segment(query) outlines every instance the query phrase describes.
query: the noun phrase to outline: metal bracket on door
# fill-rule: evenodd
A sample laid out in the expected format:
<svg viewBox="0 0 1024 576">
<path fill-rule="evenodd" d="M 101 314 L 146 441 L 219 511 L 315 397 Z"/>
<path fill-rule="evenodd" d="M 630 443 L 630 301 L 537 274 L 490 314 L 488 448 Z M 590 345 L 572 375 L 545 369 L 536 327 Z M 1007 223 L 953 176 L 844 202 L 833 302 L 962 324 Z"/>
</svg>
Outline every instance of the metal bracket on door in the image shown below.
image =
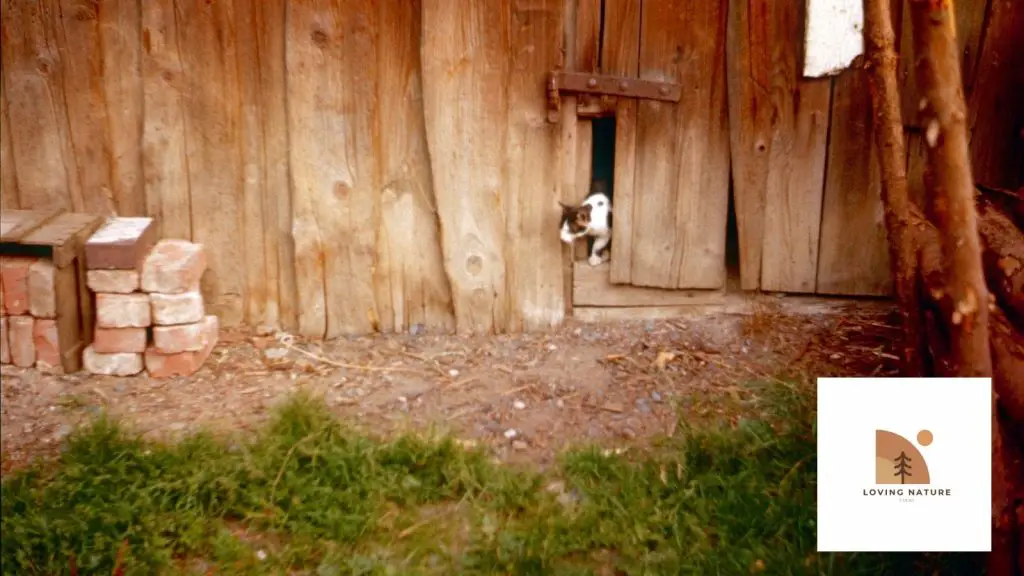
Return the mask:
<svg viewBox="0 0 1024 576">
<path fill-rule="evenodd" d="M 681 84 L 641 80 L 630 78 L 593 74 L 582 72 L 553 71 L 549 76 L 547 85 L 548 105 L 548 122 L 558 123 L 561 107 L 561 92 L 571 92 L 596 95 L 678 102 L 681 97 Z"/>
</svg>

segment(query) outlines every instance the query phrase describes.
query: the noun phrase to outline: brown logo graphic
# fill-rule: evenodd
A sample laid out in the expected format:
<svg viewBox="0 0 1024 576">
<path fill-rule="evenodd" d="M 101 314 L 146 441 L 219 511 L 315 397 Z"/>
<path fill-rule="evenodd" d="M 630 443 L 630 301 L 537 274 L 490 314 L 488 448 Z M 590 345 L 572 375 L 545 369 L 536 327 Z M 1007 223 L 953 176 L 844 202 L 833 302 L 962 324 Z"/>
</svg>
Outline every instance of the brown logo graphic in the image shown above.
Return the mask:
<svg viewBox="0 0 1024 576">
<path fill-rule="evenodd" d="M 922 454 L 914 444 L 900 435 L 884 430 L 876 430 L 876 484 L 930 484 L 930 478 L 927 464 Z M 921 430 L 916 438 L 920 446 L 929 446 L 933 440 L 933 434 L 927 430 Z"/>
</svg>

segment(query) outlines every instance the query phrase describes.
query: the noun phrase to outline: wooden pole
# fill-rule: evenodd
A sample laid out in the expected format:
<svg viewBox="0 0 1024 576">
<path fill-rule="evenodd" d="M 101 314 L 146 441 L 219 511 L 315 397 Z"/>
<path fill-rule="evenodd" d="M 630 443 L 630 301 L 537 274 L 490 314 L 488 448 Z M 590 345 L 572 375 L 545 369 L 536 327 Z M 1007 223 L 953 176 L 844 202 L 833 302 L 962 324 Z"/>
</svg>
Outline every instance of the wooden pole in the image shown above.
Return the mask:
<svg viewBox="0 0 1024 576">
<path fill-rule="evenodd" d="M 905 150 L 897 76 L 898 57 L 895 48 L 895 35 L 892 24 L 890 0 L 864 0 L 865 40 L 869 87 L 874 115 L 874 136 L 881 174 L 881 193 L 888 236 L 890 261 L 896 294 L 902 320 L 903 338 L 900 355 L 902 375 L 910 377 L 923 375 L 918 295 L 916 288 L 916 245 L 910 230 L 910 201 L 908 197 L 905 161 Z"/>
<path fill-rule="evenodd" d="M 991 376 L 992 371 L 988 337 L 988 308 L 990 300 L 983 273 L 973 185 L 966 133 L 966 116 L 952 0 L 910 0 L 914 52 L 917 56 L 914 68 L 922 98 L 919 106 L 926 146 L 925 184 L 930 211 L 941 237 L 943 259 L 949 264 L 945 270 L 944 295 L 954 304 L 948 321 L 951 333 L 951 351 L 954 374 L 961 376 Z"/>
</svg>

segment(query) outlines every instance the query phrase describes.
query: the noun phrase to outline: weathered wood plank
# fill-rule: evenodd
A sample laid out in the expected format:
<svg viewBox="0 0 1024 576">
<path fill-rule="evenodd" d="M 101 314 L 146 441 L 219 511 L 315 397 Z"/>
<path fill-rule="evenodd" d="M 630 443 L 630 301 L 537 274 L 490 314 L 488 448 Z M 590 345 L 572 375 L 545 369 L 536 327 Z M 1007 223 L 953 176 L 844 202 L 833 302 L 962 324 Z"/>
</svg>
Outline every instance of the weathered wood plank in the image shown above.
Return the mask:
<svg viewBox="0 0 1024 576">
<path fill-rule="evenodd" d="M 1020 104 L 1024 90 L 1024 4 L 1011 0 L 991 0 L 990 15 L 972 84 L 973 88 L 966 96 L 972 170 L 975 181 L 988 185 L 1013 189 L 1024 184 L 1024 108 Z M 956 5 L 959 40 L 961 7 L 959 1 Z M 965 83 L 967 83 L 967 64 L 965 60 Z"/>
<path fill-rule="evenodd" d="M 19 205 L 16 170 L 11 139 L 7 100 L 4 89 L 4 76 L 0 72 L 0 209 L 7 210 L 17 209 Z"/>
<path fill-rule="evenodd" d="M 975 86 L 976 70 L 984 63 L 979 57 L 986 11 L 990 2 L 998 2 L 1007 0 L 956 0 L 954 6 L 957 41 L 961 58 L 961 69 L 965 92 L 965 98 L 969 98 Z M 900 86 L 902 120 L 905 126 L 918 126 L 919 103 L 921 98 L 913 69 L 915 58 L 912 43 L 912 30 L 909 19 L 909 0 L 893 0 L 903 3 L 902 18 L 899 41 L 900 60 L 898 70 Z"/>
<path fill-rule="evenodd" d="M 593 121 L 588 119 L 578 119 L 576 125 L 576 159 L 575 163 L 576 171 L 574 181 L 574 190 L 566 203 L 571 205 L 579 203 L 589 194 L 592 180 L 593 162 Z M 574 260 L 586 260 L 588 256 L 587 242 L 582 239 L 574 243 Z M 569 102 L 563 102 L 563 106 L 567 106 Z M 576 115 L 575 109 L 572 114 Z"/>
<path fill-rule="evenodd" d="M 503 331 L 507 325 L 508 299 L 506 280 L 505 198 L 502 193 L 507 183 L 508 91 L 509 12 L 505 3 L 481 3 L 468 0 L 423 0 L 422 40 L 424 107 L 434 186 L 440 220 L 446 272 L 452 287 L 456 329 L 461 332 Z M 459 102 L 458 113 L 453 115 L 452 102 Z"/>
<path fill-rule="evenodd" d="M 180 0 L 176 4 L 180 53 L 184 70 L 183 111 L 185 127 L 193 241 L 204 244 L 209 258 L 208 272 L 204 276 L 204 293 L 208 309 L 217 315 L 222 327 L 236 326 L 244 321 L 244 304 L 246 296 L 246 265 L 251 260 L 243 231 L 241 98 L 238 68 L 234 3 L 230 0 L 202 4 Z M 264 259 L 257 246 L 258 259 Z"/>
<path fill-rule="evenodd" d="M 607 263 L 594 267 L 585 262 L 575 262 L 573 297 L 574 306 L 603 306 L 630 307 L 653 306 L 675 306 L 723 302 L 724 291 L 699 290 L 695 291 L 679 290 L 671 290 L 612 284 L 609 279 L 610 267 Z"/>
<path fill-rule="evenodd" d="M 65 209 L 81 208 L 81 191 L 75 171 L 65 169 L 74 163 L 69 137 L 62 72 L 62 59 L 53 36 L 54 2 L 3 2 L 0 23 L 3 38 L 2 63 L 10 124 L 10 135 L 15 163 L 20 207 L 28 209 L 59 207 Z"/>
<path fill-rule="evenodd" d="M 640 79 L 679 82 L 688 87 L 677 106 L 657 101 L 639 101 L 637 119 L 637 167 L 632 214 L 628 214 L 633 229 L 631 283 L 642 286 L 670 288 L 718 288 L 725 285 L 725 242 L 728 202 L 729 159 L 724 69 L 726 9 L 721 4 L 677 0 L 646 2 L 643 7 L 640 58 Z"/>
<path fill-rule="evenodd" d="M 822 203 L 831 88 L 830 80 L 801 80 L 798 64 L 804 8 L 800 3 L 778 2 L 771 5 L 772 39 L 772 69 L 769 107 L 773 116 L 773 131 L 769 154 L 769 175 L 765 195 L 764 245 L 762 249 L 761 288 L 768 291 L 814 292 L 816 285 L 821 208 Z"/>
<path fill-rule="evenodd" d="M 563 33 L 563 15 L 561 0 L 537 0 L 525 7 L 513 2 L 510 17 L 510 45 L 514 47 L 510 64 L 508 103 L 508 167 L 509 195 L 506 203 L 507 263 L 507 281 L 510 309 L 508 329 L 514 331 L 550 328 L 560 324 L 564 317 L 564 294 L 561 282 L 561 244 L 557 234 L 560 212 L 558 208 L 558 150 L 560 131 L 558 127 L 546 121 L 547 109 L 545 90 L 547 74 L 561 63 L 560 43 Z"/>
<path fill-rule="evenodd" d="M 375 299 L 373 277 L 375 238 L 379 218 L 377 149 L 379 145 L 375 123 L 380 110 L 376 100 L 377 78 L 372 63 L 377 61 L 376 46 L 377 14 L 375 4 L 368 0 L 350 0 L 339 2 L 318 1 L 288 4 L 287 32 L 288 104 L 297 286 L 300 334 L 333 337 L 343 334 L 364 333 L 379 329 L 379 315 Z"/>
<path fill-rule="evenodd" d="M 618 284 L 631 283 L 634 224 L 632 217 L 634 208 L 637 147 L 637 103 L 635 99 L 618 99 L 616 106 L 616 132 L 613 189 L 613 222 L 610 270 L 610 282 Z M 604 32 L 601 61 L 603 73 L 628 77 L 638 77 L 641 22 L 641 0 L 605 0 Z"/>
<path fill-rule="evenodd" d="M 569 68 L 574 71 L 589 72 L 598 72 L 601 58 L 601 0 L 577 0 L 574 42 L 574 48 Z M 579 119 L 577 123 L 576 141 L 577 147 L 575 193 L 567 203 L 577 203 L 582 201 L 590 191 L 593 166 L 593 122 L 588 119 Z M 564 98 L 563 105 L 575 108 L 587 105 L 590 100 L 587 94 Z M 586 260 L 588 255 L 587 242 L 582 240 L 574 244 L 574 260 Z"/>
<path fill-rule="evenodd" d="M 893 286 L 881 193 L 881 173 L 874 145 L 873 118 L 866 71 L 858 67 L 843 72 L 834 82 L 825 187 L 822 211 L 817 278 L 817 292 L 825 294 L 875 296 L 890 295 Z"/>
<path fill-rule="evenodd" d="M 180 55 L 178 24 L 173 0 L 150 0 L 142 4 L 142 66 L 144 101 L 143 166 L 147 215 L 154 217 L 160 237 L 192 239 L 192 228 L 189 170 L 184 118 L 183 90 L 187 89 L 188 83 Z"/>
<path fill-rule="evenodd" d="M 769 171 L 769 152 L 772 139 L 771 88 L 772 23 L 769 0 L 730 0 L 727 33 L 727 73 L 733 190 L 739 246 L 740 282 L 743 290 L 757 290 L 760 286 L 764 230 L 765 197 Z"/>
<path fill-rule="evenodd" d="M 379 115 L 381 178 L 381 219 L 377 236 L 378 254 L 377 301 L 381 310 L 381 325 L 384 330 L 404 331 L 418 324 L 445 331 L 455 328 L 451 292 L 444 267 L 440 233 L 426 139 L 420 66 L 421 0 L 400 3 L 380 2 L 378 53 L 378 97 L 381 109 L 388 111 Z"/>
<path fill-rule="evenodd" d="M 52 27 L 57 49 L 62 56 L 61 69 L 64 88 L 69 96 L 65 101 L 69 129 L 68 133 L 74 160 L 66 169 L 76 172 L 76 180 L 80 183 L 83 203 L 79 210 L 110 215 L 116 212 L 111 170 L 113 165 L 106 96 L 104 92 L 104 68 L 101 23 L 99 19 L 99 3 L 63 3 L 58 0 L 47 0 L 52 4 L 53 20 L 47 24 Z"/>
<path fill-rule="evenodd" d="M 131 0 L 106 0 L 98 14 L 102 57 L 102 93 L 107 105 L 106 114 L 110 139 L 111 185 L 117 213 L 122 216 L 142 216 L 146 214 L 145 184 L 143 170 L 144 106 L 144 87 L 142 75 L 142 44 L 139 39 L 142 26 L 141 3 Z"/>
</svg>

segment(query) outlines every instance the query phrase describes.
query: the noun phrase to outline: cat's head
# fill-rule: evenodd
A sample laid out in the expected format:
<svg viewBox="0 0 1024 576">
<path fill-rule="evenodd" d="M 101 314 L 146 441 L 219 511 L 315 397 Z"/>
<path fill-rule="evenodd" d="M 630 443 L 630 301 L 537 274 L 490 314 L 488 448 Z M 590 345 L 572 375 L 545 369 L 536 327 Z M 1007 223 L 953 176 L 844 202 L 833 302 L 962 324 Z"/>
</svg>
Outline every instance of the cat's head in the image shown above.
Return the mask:
<svg viewBox="0 0 1024 576">
<path fill-rule="evenodd" d="M 576 239 L 585 235 L 589 227 L 591 220 L 591 212 L 592 208 L 588 203 L 580 206 L 570 206 L 559 202 L 562 209 L 561 225 L 561 240 L 566 243 L 571 243 Z"/>
</svg>

